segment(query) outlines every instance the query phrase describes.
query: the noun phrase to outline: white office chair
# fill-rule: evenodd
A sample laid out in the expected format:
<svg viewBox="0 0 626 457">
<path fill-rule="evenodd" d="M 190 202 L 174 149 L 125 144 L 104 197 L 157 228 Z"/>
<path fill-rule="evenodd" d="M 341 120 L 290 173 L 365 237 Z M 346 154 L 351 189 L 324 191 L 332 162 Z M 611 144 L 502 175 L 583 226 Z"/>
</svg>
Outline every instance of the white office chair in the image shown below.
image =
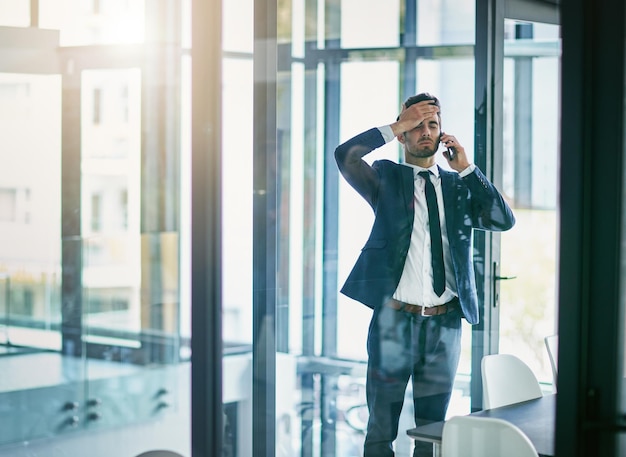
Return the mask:
<svg viewBox="0 0 626 457">
<path fill-rule="evenodd" d="M 183 457 L 182 455 L 176 452 L 167 450 L 151 450 L 142 453 L 136 456 L 137 457 Z"/>
<path fill-rule="evenodd" d="M 487 417 L 465 416 L 456 416 L 451 418 L 444 423 L 441 448 L 442 457 L 538 457 L 538 453 L 532 443 L 522 430 L 513 424 L 501 419 Z"/>
<path fill-rule="evenodd" d="M 547 336 L 544 339 L 552 370 L 554 391 L 556 391 L 557 382 L 558 364 L 558 334 Z"/>
<path fill-rule="evenodd" d="M 543 395 L 539 382 L 530 368 L 519 358 L 510 354 L 494 354 L 484 356 L 481 362 L 483 390 L 483 409 L 490 409 L 537 398 Z"/>
</svg>

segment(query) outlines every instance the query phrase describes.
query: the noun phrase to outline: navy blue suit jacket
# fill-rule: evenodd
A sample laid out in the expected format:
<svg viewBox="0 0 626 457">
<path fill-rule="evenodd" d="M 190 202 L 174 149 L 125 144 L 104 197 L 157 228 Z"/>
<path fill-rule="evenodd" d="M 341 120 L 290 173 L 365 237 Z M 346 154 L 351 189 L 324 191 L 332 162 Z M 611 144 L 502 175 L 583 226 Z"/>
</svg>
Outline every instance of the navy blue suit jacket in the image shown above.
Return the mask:
<svg viewBox="0 0 626 457">
<path fill-rule="evenodd" d="M 414 218 L 414 177 L 412 168 L 387 160 L 378 160 L 370 166 L 361 158 L 371 151 L 384 145 L 384 140 L 378 129 L 370 129 L 338 146 L 335 151 L 335 156 L 340 172 L 351 186 L 369 203 L 375 214 L 375 219 L 368 239 L 341 290 L 342 293 L 372 308 L 384 305 L 395 292 L 401 277 L 409 247 Z M 479 323 L 478 304 L 472 255 L 472 229 L 503 231 L 510 229 L 516 222 L 513 213 L 496 188 L 492 185 L 478 168 L 462 179 L 457 172 L 451 172 L 440 168 L 440 172 L 447 230 L 456 284 L 463 315 L 470 324 Z"/>
</svg>

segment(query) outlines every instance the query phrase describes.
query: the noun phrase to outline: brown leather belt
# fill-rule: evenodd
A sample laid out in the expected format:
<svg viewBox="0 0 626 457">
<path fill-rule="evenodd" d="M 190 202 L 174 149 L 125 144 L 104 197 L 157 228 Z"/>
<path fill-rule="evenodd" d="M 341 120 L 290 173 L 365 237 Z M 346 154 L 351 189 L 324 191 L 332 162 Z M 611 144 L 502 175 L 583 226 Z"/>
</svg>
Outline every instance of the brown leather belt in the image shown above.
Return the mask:
<svg viewBox="0 0 626 457">
<path fill-rule="evenodd" d="M 424 316 L 432 316 L 445 314 L 459 308 L 460 304 L 457 296 L 445 304 L 429 307 L 425 307 L 418 305 L 412 305 L 392 298 L 385 304 L 389 307 L 396 310 L 417 314 Z"/>
</svg>

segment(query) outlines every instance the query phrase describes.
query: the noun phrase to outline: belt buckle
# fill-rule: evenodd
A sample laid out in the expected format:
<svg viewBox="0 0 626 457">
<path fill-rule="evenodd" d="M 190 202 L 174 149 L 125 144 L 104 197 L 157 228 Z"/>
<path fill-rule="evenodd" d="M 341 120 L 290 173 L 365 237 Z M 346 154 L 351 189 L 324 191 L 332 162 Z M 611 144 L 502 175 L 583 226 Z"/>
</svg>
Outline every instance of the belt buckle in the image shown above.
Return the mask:
<svg viewBox="0 0 626 457">
<path fill-rule="evenodd" d="M 426 314 L 426 310 L 429 309 L 425 306 L 421 306 L 420 313 L 421 316 L 424 317 L 428 317 L 431 315 Z"/>
</svg>

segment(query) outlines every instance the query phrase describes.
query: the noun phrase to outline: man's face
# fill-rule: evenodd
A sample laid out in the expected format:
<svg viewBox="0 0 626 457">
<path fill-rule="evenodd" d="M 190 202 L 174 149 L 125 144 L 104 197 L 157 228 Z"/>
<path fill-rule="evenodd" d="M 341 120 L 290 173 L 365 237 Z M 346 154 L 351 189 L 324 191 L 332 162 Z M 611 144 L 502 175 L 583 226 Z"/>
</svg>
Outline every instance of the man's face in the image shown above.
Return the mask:
<svg viewBox="0 0 626 457">
<path fill-rule="evenodd" d="M 439 147 L 441 129 L 438 116 L 435 115 L 424 120 L 423 122 L 413 129 L 404 133 L 403 140 L 399 140 L 404 144 L 406 154 L 415 158 L 425 158 L 433 156 L 437 151 Z"/>
</svg>

